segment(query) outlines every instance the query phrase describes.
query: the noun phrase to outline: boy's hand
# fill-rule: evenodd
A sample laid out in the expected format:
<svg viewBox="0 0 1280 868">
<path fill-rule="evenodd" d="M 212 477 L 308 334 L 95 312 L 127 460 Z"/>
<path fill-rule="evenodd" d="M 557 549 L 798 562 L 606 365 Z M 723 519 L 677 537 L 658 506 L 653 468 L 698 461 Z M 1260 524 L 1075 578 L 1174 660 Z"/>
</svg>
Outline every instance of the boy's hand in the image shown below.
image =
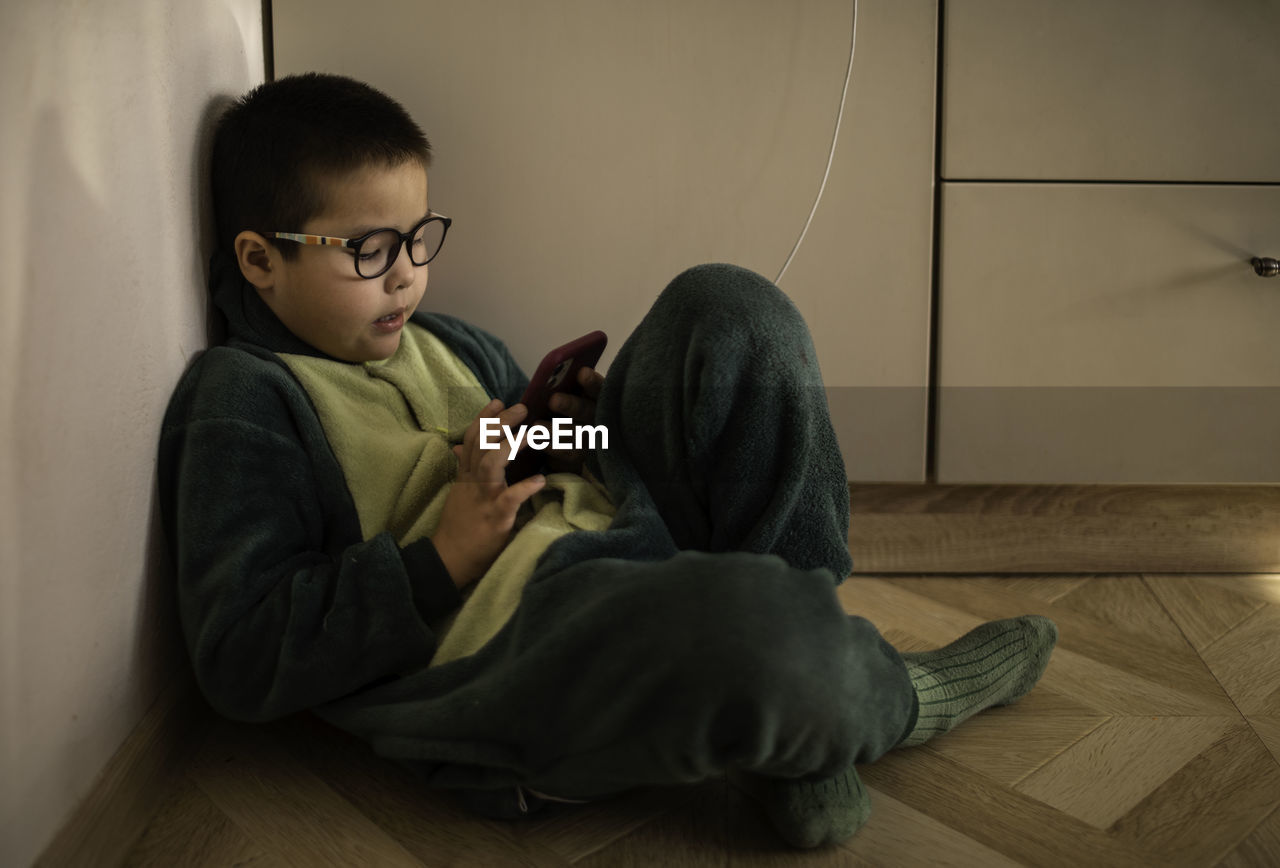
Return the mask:
<svg viewBox="0 0 1280 868">
<path fill-rule="evenodd" d="M 593 424 L 597 400 L 605 378 L 593 368 L 585 366 L 579 370 L 578 379 L 585 396 L 577 396 L 562 392 L 554 393 L 549 402 L 551 410 L 573 418 L 575 425 Z M 549 468 L 554 471 L 580 472 L 583 465 L 583 456 L 579 450 L 552 450 L 548 452 L 547 461 Z"/>
<path fill-rule="evenodd" d="M 459 461 L 458 475 L 445 500 L 440 521 L 432 539 L 438 554 L 456 585 L 461 589 L 482 576 L 508 542 L 518 509 L 522 503 L 545 485 L 545 477 L 537 474 L 508 487 L 505 477 L 508 451 L 505 441 L 499 449 L 483 450 L 479 448 L 480 419 L 486 417 L 497 418 L 500 425 L 516 426 L 526 417 L 527 409 L 522 403 L 504 409 L 500 400 L 494 399 L 479 412 L 465 432 L 463 444 L 454 446 L 453 451 Z"/>
</svg>

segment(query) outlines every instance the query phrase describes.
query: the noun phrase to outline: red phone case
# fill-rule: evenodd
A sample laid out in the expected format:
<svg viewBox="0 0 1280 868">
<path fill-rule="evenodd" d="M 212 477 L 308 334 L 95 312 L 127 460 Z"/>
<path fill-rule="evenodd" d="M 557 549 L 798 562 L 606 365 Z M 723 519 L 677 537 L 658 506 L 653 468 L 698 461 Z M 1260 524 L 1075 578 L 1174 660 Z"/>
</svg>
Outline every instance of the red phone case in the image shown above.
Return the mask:
<svg viewBox="0 0 1280 868">
<path fill-rule="evenodd" d="M 604 332 L 596 330 L 551 351 L 545 356 L 532 377 L 521 400 L 529 409 L 526 422 L 550 419 L 549 399 L 555 391 L 561 391 L 577 395 L 582 395 L 582 388 L 578 381 L 579 370 L 585 366 L 595 366 L 607 345 L 607 337 Z"/>
<path fill-rule="evenodd" d="M 595 366 L 608 342 L 604 332 L 596 330 L 551 351 L 545 356 L 530 380 L 521 401 L 530 409 L 523 424 L 548 421 L 552 415 L 549 405 L 550 398 L 557 390 L 580 395 L 584 392 L 577 379 L 579 370 L 584 366 Z M 509 484 L 534 474 L 543 463 L 544 453 L 526 447 L 507 465 L 506 476 Z"/>
</svg>

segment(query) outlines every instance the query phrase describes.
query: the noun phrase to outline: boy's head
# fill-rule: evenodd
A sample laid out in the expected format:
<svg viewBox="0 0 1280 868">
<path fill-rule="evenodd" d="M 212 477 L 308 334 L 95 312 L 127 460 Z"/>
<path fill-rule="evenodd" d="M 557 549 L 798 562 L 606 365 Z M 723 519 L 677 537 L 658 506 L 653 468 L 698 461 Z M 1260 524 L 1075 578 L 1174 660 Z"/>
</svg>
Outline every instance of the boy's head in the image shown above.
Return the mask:
<svg viewBox="0 0 1280 868">
<path fill-rule="evenodd" d="M 381 92 L 357 80 L 331 74 L 310 73 L 282 78 L 259 86 L 228 107 L 216 126 L 212 154 L 212 190 L 218 247 L 234 256 L 234 239 L 240 231 L 294 231 L 323 210 L 328 191 L 326 182 L 358 169 L 374 166 L 391 167 L 414 160 L 425 170 L 431 163 L 431 146 L 425 134 L 401 105 Z M 293 259 L 300 253 L 296 245 L 282 244 L 285 259 Z"/>
<path fill-rule="evenodd" d="M 426 171 L 432 155 L 427 137 L 400 104 L 368 85 L 340 76 L 310 73 L 263 84 L 237 101 L 224 113 L 215 129 L 212 158 L 212 190 L 218 249 L 236 259 L 241 271 L 283 323 L 297 336 L 330 355 L 353 362 L 389 357 L 399 343 L 400 329 L 425 292 L 427 266 L 414 264 L 447 226 L 439 220 L 423 224 L 429 214 Z M 383 250 L 394 254 L 384 274 L 370 266 L 372 241 L 357 251 L 332 240 L 322 245 L 277 237 L 275 233 L 323 236 L 330 239 L 356 239 L 374 229 L 416 234 L 405 248 L 381 244 Z"/>
</svg>

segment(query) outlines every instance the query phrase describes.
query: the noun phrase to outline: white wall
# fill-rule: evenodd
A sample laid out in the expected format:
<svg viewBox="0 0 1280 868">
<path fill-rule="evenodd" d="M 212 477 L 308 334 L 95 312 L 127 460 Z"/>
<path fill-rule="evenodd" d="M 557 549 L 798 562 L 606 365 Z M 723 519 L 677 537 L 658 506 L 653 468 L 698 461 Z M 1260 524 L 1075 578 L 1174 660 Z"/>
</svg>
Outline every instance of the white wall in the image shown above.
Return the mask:
<svg viewBox="0 0 1280 868">
<path fill-rule="evenodd" d="M 205 344 L 204 293 L 207 211 L 200 162 L 211 103 L 216 95 L 239 94 L 263 78 L 262 18 L 258 0 L 119 0 L 108 4 L 6 0 L 0 8 L 0 382 L 0 844 L 0 865 L 29 865 L 89 789 L 95 777 L 182 661 L 168 577 L 163 568 L 153 504 L 154 462 L 160 419 L 171 388 L 190 356 Z"/>
</svg>

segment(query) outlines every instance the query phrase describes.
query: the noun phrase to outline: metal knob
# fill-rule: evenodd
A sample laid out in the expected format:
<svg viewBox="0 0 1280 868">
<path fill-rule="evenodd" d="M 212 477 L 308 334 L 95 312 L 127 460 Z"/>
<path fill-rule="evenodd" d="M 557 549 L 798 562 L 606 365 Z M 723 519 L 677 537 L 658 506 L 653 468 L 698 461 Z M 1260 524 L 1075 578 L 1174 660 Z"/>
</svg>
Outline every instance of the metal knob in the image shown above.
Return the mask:
<svg viewBox="0 0 1280 868">
<path fill-rule="evenodd" d="M 1271 277 L 1280 276 L 1280 261 L 1275 258 L 1267 257 L 1253 257 L 1251 262 L 1256 274 L 1262 277 Z"/>
</svg>

